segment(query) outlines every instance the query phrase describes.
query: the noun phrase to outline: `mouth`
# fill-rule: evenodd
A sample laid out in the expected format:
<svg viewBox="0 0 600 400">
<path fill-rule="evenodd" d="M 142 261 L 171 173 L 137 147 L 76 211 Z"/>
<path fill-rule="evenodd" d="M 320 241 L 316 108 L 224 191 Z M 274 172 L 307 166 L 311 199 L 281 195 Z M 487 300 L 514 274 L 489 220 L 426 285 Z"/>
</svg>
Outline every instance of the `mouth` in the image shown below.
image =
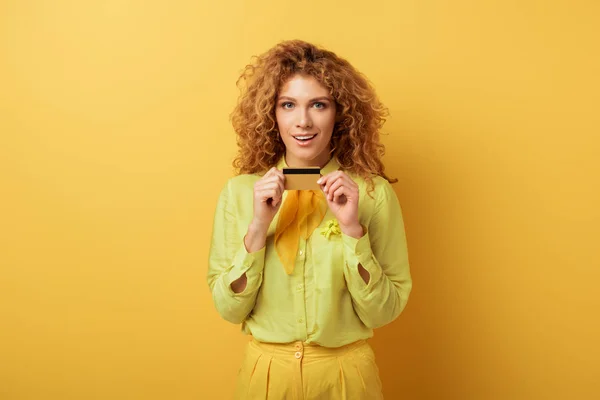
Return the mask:
<svg viewBox="0 0 600 400">
<path fill-rule="evenodd" d="M 317 135 L 318 134 L 313 134 L 311 135 L 293 135 L 294 138 L 299 144 L 304 145 L 305 145 L 311 142 Z"/>
</svg>

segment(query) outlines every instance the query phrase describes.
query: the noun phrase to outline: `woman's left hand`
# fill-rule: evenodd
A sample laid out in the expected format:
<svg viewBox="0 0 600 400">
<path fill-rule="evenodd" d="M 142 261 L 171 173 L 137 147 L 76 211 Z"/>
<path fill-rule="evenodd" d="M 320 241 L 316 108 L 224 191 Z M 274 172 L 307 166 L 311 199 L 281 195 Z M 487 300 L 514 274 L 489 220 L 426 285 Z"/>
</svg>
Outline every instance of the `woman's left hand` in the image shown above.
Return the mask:
<svg viewBox="0 0 600 400">
<path fill-rule="evenodd" d="M 325 195 L 329 207 L 332 212 L 338 221 L 340 228 L 344 234 L 357 238 L 362 237 L 364 233 L 358 219 L 358 214 L 359 192 L 358 186 L 347 174 L 342 171 L 334 171 L 320 178 L 317 182 L 321 187 Z"/>
</svg>

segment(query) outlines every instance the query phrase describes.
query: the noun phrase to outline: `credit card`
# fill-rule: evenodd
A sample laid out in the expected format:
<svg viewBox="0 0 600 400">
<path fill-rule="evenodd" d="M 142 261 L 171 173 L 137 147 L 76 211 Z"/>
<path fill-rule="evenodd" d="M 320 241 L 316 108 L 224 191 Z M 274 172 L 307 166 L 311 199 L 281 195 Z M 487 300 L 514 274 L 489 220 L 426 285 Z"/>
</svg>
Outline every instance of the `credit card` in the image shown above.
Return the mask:
<svg viewBox="0 0 600 400">
<path fill-rule="evenodd" d="M 283 168 L 283 173 L 285 176 L 285 190 L 320 190 L 320 186 L 316 182 L 321 176 L 319 167 L 304 167 L 300 168 Z"/>
</svg>

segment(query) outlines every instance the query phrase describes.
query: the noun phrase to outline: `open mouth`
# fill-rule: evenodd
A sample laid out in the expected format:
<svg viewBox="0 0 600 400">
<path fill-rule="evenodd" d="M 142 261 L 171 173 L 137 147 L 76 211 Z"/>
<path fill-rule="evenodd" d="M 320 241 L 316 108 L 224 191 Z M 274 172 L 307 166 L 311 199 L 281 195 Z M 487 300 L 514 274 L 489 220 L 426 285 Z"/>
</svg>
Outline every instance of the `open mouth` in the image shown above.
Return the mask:
<svg viewBox="0 0 600 400">
<path fill-rule="evenodd" d="M 312 135 L 298 135 L 294 136 L 295 140 L 301 143 L 307 143 L 314 139 L 317 135 L 318 134 L 314 134 Z"/>
</svg>

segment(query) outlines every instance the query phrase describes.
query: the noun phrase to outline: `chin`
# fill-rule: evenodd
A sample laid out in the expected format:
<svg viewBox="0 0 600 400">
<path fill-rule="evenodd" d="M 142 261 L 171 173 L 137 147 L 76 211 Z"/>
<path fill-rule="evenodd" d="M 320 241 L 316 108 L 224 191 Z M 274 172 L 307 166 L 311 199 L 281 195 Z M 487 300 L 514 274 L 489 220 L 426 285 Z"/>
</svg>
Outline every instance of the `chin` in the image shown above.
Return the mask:
<svg viewBox="0 0 600 400">
<path fill-rule="evenodd" d="M 319 166 L 319 161 L 322 157 L 323 158 L 324 162 L 330 158 L 328 157 L 323 157 L 322 153 L 317 153 L 319 154 L 303 155 L 298 157 L 298 159 L 303 161 L 304 163 L 309 164 L 315 166 Z"/>
</svg>

